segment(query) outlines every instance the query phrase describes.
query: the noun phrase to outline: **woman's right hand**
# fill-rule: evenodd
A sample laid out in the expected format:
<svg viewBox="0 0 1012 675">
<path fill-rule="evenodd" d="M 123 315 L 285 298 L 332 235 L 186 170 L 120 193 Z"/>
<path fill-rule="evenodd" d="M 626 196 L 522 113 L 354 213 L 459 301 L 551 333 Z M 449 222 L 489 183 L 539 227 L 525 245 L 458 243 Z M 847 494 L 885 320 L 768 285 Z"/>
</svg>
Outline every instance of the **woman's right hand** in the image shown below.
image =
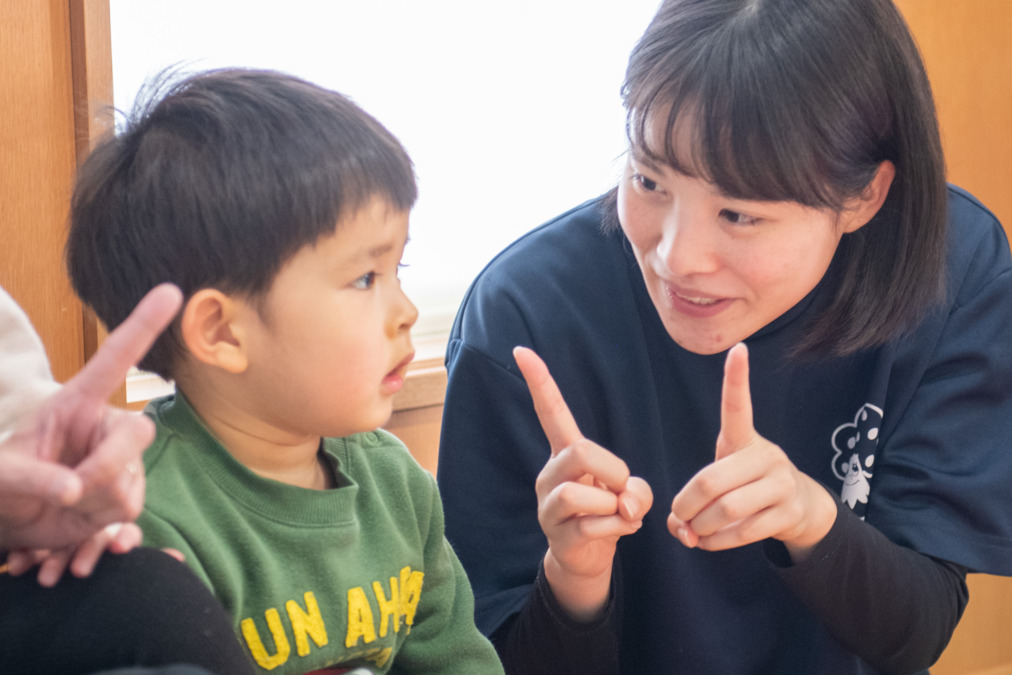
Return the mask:
<svg viewBox="0 0 1012 675">
<path fill-rule="evenodd" d="M 613 560 L 618 539 L 639 529 L 653 502 L 652 490 L 643 479 L 631 476 L 625 462 L 603 447 L 583 437 L 547 367 L 536 353 L 526 347 L 516 347 L 514 357 L 528 385 L 540 423 L 549 440 L 552 454 L 536 481 L 539 521 L 550 546 L 544 558 L 544 574 L 560 606 L 577 621 L 592 621 L 606 605 L 610 589 Z"/>
</svg>

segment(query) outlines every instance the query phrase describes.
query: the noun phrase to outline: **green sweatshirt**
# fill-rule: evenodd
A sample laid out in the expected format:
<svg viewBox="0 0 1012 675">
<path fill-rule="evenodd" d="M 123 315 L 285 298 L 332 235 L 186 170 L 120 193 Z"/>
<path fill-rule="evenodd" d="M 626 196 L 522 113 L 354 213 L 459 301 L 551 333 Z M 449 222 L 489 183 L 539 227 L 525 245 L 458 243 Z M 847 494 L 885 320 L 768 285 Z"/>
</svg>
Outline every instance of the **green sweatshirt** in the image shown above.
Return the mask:
<svg viewBox="0 0 1012 675">
<path fill-rule="evenodd" d="M 139 523 L 144 531 L 144 545 L 176 548 L 231 612 L 237 635 L 260 670 L 275 673 L 300 673 L 320 669 L 365 666 L 381 673 L 430 673 L 472 675 L 503 672 L 493 648 L 474 626 L 472 591 L 461 565 L 443 534 L 443 511 L 434 479 L 416 463 L 402 443 L 384 430 L 324 440 L 322 448 L 333 467 L 338 487 L 324 491 L 309 490 L 260 477 L 235 460 L 207 430 L 182 395 L 154 400 L 145 411 L 156 421 L 158 436 L 146 453 L 147 502 Z"/>
</svg>

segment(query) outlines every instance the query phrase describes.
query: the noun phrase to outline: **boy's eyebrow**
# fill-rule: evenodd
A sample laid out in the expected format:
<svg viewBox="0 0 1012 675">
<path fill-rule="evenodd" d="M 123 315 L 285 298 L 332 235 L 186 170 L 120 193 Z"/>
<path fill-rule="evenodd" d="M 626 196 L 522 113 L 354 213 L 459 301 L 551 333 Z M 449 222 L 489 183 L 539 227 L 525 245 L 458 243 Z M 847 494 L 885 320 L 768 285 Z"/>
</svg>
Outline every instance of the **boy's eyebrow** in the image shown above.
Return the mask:
<svg viewBox="0 0 1012 675">
<path fill-rule="evenodd" d="M 372 248 L 367 251 L 367 255 L 371 257 L 381 257 L 387 253 L 393 250 L 394 247 L 393 244 L 384 244 Z"/>
<path fill-rule="evenodd" d="M 391 252 L 395 247 L 394 243 L 386 243 L 365 249 L 361 249 L 356 253 L 354 254 L 357 259 L 370 259 L 379 258 Z"/>
<path fill-rule="evenodd" d="M 350 260 L 359 260 L 380 258 L 394 250 L 398 247 L 398 243 L 394 241 L 388 241 L 369 248 L 358 249 L 353 252 L 349 252 Z M 405 247 L 410 240 L 410 237 L 407 237 L 404 242 Z"/>
<path fill-rule="evenodd" d="M 390 242 L 388 243 L 379 245 L 369 250 L 368 255 L 375 258 L 380 257 L 392 251 L 396 248 L 396 242 Z M 406 236 L 404 243 L 405 248 L 411 239 L 410 236 Z"/>
</svg>

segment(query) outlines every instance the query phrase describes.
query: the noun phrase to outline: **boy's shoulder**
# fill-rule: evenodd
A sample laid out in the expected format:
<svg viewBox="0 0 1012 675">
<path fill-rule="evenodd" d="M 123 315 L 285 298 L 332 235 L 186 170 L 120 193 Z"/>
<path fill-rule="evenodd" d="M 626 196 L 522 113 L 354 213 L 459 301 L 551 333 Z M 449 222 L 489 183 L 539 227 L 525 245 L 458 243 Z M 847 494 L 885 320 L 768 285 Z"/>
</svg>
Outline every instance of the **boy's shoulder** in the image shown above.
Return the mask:
<svg viewBox="0 0 1012 675">
<path fill-rule="evenodd" d="M 434 478 L 415 459 L 407 447 L 397 436 L 382 428 L 338 438 L 324 438 L 323 450 L 336 460 L 342 472 L 364 487 L 374 484 L 382 490 L 399 484 L 413 493 L 429 493 L 435 486 Z"/>
<path fill-rule="evenodd" d="M 177 400 L 184 401 L 173 393 L 150 400 L 143 409 L 143 413 L 155 423 L 156 437 L 145 451 L 144 459 L 148 472 L 172 439 L 177 439 L 182 435 L 174 422 L 181 422 L 184 418 L 176 409 Z"/>
</svg>

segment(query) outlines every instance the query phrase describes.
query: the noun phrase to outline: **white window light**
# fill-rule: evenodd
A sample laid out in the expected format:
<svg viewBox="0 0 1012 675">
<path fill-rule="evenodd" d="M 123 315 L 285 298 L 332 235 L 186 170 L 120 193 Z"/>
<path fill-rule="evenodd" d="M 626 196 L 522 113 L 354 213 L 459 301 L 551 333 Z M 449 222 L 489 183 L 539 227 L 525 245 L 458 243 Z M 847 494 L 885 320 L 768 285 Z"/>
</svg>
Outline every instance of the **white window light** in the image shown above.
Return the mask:
<svg viewBox="0 0 1012 675">
<path fill-rule="evenodd" d="M 236 65 L 283 70 L 349 95 L 401 139 L 416 165 L 420 194 L 411 219 L 411 235 L 401 275 L 406 292 L 420 309 L 416 341 L 445 335 L 469 283 L 499 250 L 528 230 L 563 211 L 610 188 L 615 183 L 626 144 L 619 90 L 629 52 L 657 7 L 657 0 L 521 0 L 507 4 L 472 0 L 218 0 L 110 0 L 115 107 L 127 111 L 143 82 L 166 67 L 182 63 L 187 71 Z M 128 398 L 136 401 L 148 395 L 128 391 Z"/>
</svg>

